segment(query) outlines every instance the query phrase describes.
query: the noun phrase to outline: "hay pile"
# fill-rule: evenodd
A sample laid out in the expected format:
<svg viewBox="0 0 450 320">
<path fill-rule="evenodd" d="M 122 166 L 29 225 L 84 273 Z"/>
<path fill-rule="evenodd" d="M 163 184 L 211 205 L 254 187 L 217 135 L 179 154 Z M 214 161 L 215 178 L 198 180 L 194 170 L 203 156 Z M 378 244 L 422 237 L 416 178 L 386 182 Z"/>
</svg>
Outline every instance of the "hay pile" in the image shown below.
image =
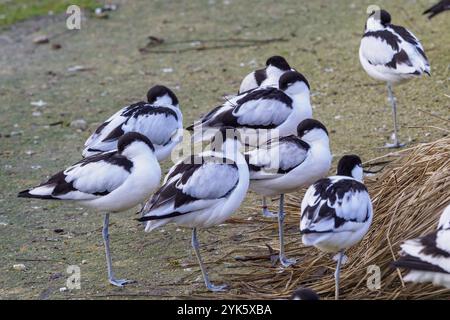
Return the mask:
<svg viewBox="0 0 450 320">
<path fill-rule="evenodd" d="M 404 284 L 399 271 L 390 268 L 390 262 L 398 257 L 399 246 L 403 240 L 423 235 L 435 229 L 440 215 L 444 207 L 450 203 L 450 138 L 446 137 L 431 143 L 423 144 L 378 158 L 366 164 L 388 160 L 392 160 L 382 172 L 365 180 L 373 201 L 374 219 L 370 231 L 361 243 L 347 252 L 349 259 L 341 271 L 341 299 L 450 299 L 450 290 L 423 284 L 419 285 L 408 283 Z M 301 259 L 296 265 L 285 270 L 272 266 L 269 252 L 265 246 L 266 242 L 277 249 L 276 222 L 257 217 L 250 223 L 245 218 L 233 219 L 232 223 L 249 223 L 249 231 L 238 242 L 229 244 L 231 250 L 217 262 L 224 263 L 231 272 L 224 275 L 224 280 L 231 284 L 233 290 L 220 296 L 224 298 L 245 298 L 274 299 L 288 297 L 295 288 L 301 285 L 311 288 L 316 291 L 324 298 L 334 299 L 334 274 L 335 263 L 329 255 L 320 252 L 314 248 L 306 248 L 302 246 L 298 235 L 299 213 L 299 204 L 303 195 L 298 194 L 289 197 L 286 207 L 287 215 L 286 223 L 287 239 L 292 241 L 287 244 L 287 256 Z M 367 288 L 367 268 L 370 264 L 380 266 L 382 273 L 381 290 L 371 291 Z M 242 256 L 235 261 L 234 256 Z"/>
</svg>

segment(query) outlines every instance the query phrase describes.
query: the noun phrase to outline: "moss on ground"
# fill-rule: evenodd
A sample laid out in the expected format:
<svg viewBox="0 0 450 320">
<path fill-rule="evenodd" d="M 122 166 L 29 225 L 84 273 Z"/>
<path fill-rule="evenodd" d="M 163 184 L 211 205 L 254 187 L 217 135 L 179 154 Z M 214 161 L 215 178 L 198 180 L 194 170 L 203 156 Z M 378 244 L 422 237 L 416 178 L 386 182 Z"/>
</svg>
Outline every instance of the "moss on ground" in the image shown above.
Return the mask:
<svg viewBox="0 0 450 320">
<path fill-rule="evenodd" d="M 89 0 L 80 0 L 76 1 L 62 0 L 42 0 L 38 1 L 28 0 L 2 0 L 0 3 L 0 27 L 6 27 L 18 22 L 28 19 L 41 16 L 57 14 L 65 11 L 69 5 L 74 4 L 78 5 L 80 8 L 92 10 L 98 7 L 99 1 Z"/>
</svg>

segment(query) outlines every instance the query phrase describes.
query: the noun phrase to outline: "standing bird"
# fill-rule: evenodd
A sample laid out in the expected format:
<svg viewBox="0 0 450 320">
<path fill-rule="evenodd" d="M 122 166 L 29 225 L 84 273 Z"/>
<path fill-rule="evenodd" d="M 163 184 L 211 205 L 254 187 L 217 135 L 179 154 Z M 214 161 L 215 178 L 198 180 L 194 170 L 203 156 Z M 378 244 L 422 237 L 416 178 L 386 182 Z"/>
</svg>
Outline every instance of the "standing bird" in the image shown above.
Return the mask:
<svg viewBox="0 0 450 320">
<path fill-rule="evenodd" d="M 36 187 L 20 192 L 17 197 L 57 200 L 71 200 L 83 206 L 99 211 L 106 212 L 102 232 L 104 241 L 109 282 L 114 285 L 120 287 L 132 281 L 116 279 L 114 275 L 110 253 L 109 238 L 109 213 L 123 211 L 131 208 L 142 202 L 150 196 L 159 185 L 161 172 L 158 162 L 154 154 L 154 147 L 148 138 L 138 133 L 131 132 L 123 135 L 118 142 L 118 147 L 116 151 L 105 152 L 85 158 L 53 176 L 47 181 Z"/>
<path fill-rule="evenodd" d="M 155 148 L 155 153 L 158 160 L 161 161 L 167 158 L 171 153 L 173 149 L 182 139 L 183 132 L 182 129 L 182 115 L 177 98 L 173 92 L 165 86 L 159 85 L 153 87 L 148 91 L 147 96 L 148 102 L 142 102 L 135 103 L 121 109 L 99 126 L 91 136 L 86 140 L 83 156 L 89 156 L 101 152 L 116 150 L 118 139 L 128 132 L 138 132 L 149 138 Z"/>
<path fill-rule="evenodd" d="M 223 291 L 227 285 L 215 286 L 210 281 L 206 269 L 201 259 L 197 237 L 197 228 L 206 228 L 223 223 L 227 219 L 237 210 L 244 199 L 249 185 L 249 174 L 248 167 L 243 156 L 239 151 L 240 143 L 233 128 L 225 127 L 218 131 L 212 141 L 213 150 L 190 156 L 174 165 L 168 173 L 162 186 L 147 203 L 142 212 L 143 216 L 138 220 L 146 223 L 145 231 L 148 232 L 167 223 L 172 222 L 181 226 L 192 228 L 192 244 L 200 266 L 207 289 L 213 291 Z"/>
<path fill-rule="evenodd" d="M 265 197 L 270 196 L 280 195 L 279 210 L 278 215 L 280 248 L 279 255 L 280 262 L 285 268 L 296 262 L 295 260 L 286 258 L 284 250 L 284 232 L 283 227 L 285 215 L 284 212 L 284 194 L 296 191 L 302 187 L 308 186 L 319 179 L 327 175 L 331 165 L 332 158 L 329 145 L 329 139 L 327 130 L 323 124 L 316 120 L 310 119 L 305 119 L 297 126 L 297 135 L 292 135 L 268 141 L 267 145 L 263 145 L 256 149 L 244 154 L 249 165 L 250 175 L 250 189 L 259 194 Z M 263 202 L 263 214 L 267 216 L 270 214 Z"/>
<path fill-rule="evenodd" d="M 367 232 L 371 224 L 373 216 L 372 203 L 366 187 L 362 182 L 363 174 L 361 159 L 355 155 L 346 155 L 339 160 L 337 171 L 337 175 L 319 180 L 308 188 L 301 204 L 301 214 L 300 229 L 303 244 L 307 246 L 314 246 L 323 252 L 339 252 L 335 257 L 337 264 L 335 275 L 335 299 L 339 299 L 339 284 L 341 263 L 344 258 L 344 250 L 349 248 L 361 241 Z"/>
<path fill-rule="evenodd" d="M 265 68 L 256 70 L 250 73 L 242 80 L 239 91 L 239 94 L 262 86 L 277 86 L 280 78 L 285 72 L 290 71 L 295 71 L 290 66 L 286 60 L 281 56 L 273 56 L 267 59 Z"/>
<path fill-rule="evenodd" d="M 387 144 L 386 147 L 391 148 L 397 148 L 403 146 L 398 139 L 397 114 L 397 109 L 396 100 L 393 93 L 392 86 L 413 78 L 418 77 L 424 74 L 430 75 L 430 66 L 426 55 L 420 42 L 410 31 L 403 27 L 391 24 L 391 16 L 386 10 L 378 10 L 372 11 L 367 20 L 364 34 L 361 41 L 359 52 L 359 56 L 361 64 L 365 71 L 373 78 L 387 83 L 388 93 L 393 112 L 394 131 L 392 144 Z"/>
<path fill-rule="evenodd" d="M 295 71 L 288 71 L 282 75 L 279 81 L 279 89 L 272 87 L 261 87 L 243 93 L 232 98 L 223 104 L 215 108 L 186 129 L 194 131 L 193 138 L 194 142 L 210 140 L 214 133 L 222 127 L 227 126 L 238 129 L 246 145 L 256 146 L 276 136 L 284 136 L 296 133 L 297 126 L 303 120 L 312 117 L 312 109 L 310 103 L 310 88 L 307 79 L 301 74 Z"/>
<path fill-rule="evenodd" d="M 450 0 L 441 0 L 433 6 L 423 12 L 424 16 L 428 14 L 428 19 L 432 19 L 435 16 L 447 10 L 450 10 Z"/>
<path fill-rule="evenodd" d="M 439 286 L 443 286 L 450 289 L 450 204 L 444 211 L 440 219 L 437 231 L 431 233 L 425 236 L 415 239 L 405 241 L 401 246 L 402 251 L 400 252 L 401 256 L 397 261 L 393 262 L 393 266 L 405 269 L 409 271 L 404 280 L 410 282 L 416 282 L 420 283 L 427 282 L 431 282 L 435 285 Z"/>
</svg>

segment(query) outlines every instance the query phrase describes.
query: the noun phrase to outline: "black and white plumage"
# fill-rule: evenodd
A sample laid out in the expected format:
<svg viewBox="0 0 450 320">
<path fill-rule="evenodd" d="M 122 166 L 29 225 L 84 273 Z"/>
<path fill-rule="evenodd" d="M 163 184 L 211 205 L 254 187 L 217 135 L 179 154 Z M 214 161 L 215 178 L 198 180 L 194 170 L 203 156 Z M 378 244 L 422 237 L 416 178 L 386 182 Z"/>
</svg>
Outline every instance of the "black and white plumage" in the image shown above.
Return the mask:
<svg viewBox="0 0 450 320">
<path fill-rule="evenodd" d="M 250 176 L 250 189 L 259 194 L 265 197 L 270 196 L 280 195 L 280 206 L 278 214 L 279 227 L 280 249 L 279 257 L 280 261 L 283 266 L 288 266 L 296 261 L 286 258 L 284 252 L 284 235 L 283 231 L 284 211 L 284 194 L 296 191 L 303 187 L 308 186 L 317 180 L 327 175 L 331 165 L 332 158 L 329 145 L 329 139 L 327 130 L 323 124 L 316 120 L 312 119 L 305 119 L 297 126 L 297 135 L 292 135 L 271 140 L 265 145 L 263 145 L 245 154 L 246 159 L 249 164 Z M 263 202 L 263 211 L 267 209 Z"/>
<path fill-rule="evenodd" d="M 285 72 L 290 71 L 295 71 L 290 66 L 286 60 L 281 56 L 273 56 L 267 59 L 265 68 L 256 70 L 248 74 L 242 81 L 240 86 L 239 93 L 242 93 L 259 87 L 270 86 L 278 86 L 279 79 Z"/>
<path fill-rule="evenodd" d="M 366 187 L 362 182 L 363 172 L 360 157 L 353 155 L 341 157 L 338 166 L 337 175 L 319 180 L 309 187 L 306 192 L 301 205 L 301 214 L 300 229 L 303 244 L 307 246 L 314 246 L 324 252 L 338 252 L 337 259 L 338 264 L 335 275 L 336 279 L 336 300 L 339 296 L 339 275 L 341 263 L 344 256 L 344 251 L 362 240 L 371 225 L 373 214 L 372 203 Z"/>
<path fill-rule="evenodd" d="M 401 145 L 397 139 L 397 131 L 396 102 L 392 90 L 393 85 L 403 82 L 412 78 L 419 77 L 425 74 L 430 75 L 430 65 L 422 45 L 416 36 L 404 27 L 392 24 L 390 14 L 384 10 L 371 11 L 367 20 L 363 37 L 362 36 L 359 52 L 359 57 L 362 66 L 369 76 L 377 80 L 387 82 L 389 97 L 393 109 L 394 125 L 394 143 L 387 147 L 400 147 Z"/>
<path fill-rule="evenodd" d="M 101 152 L 115 150 L 117 147 L 117 140 L 127 132 L 138 132 L 148 137 L 154 146 L 156 156 L 159 161 L 166 159 L 171 153 L 174 148 L 182 139 L 182 115 L 177 98 L 173 92 L 165 86 L 158 85 L 153 87 L 148 91 L 147 96 L 148 102 L 141 101 L 130 105 L 121 109 L 99 126 L 91 136 L 86 140 L 83 156 L 89 156 Z"/>
<path fill-rule="evenodd" d="M 438 286 L 443 286 L 450 289 L 450 204 L 442 214 L 439 222 L 438 229 L 434 232 L 419 238 L 405 241 L 401 246 L 400 258 L 392 264 L 396 267 L 405 269 L 409 272 L 403 279 L 409 282 L 417 282 L 419 283 L 430 282 Z"/>
<path fill-rule="evenodd" d="M 318 294 L 314 291 L 313 290 L 308 288 L 304 288 L 300 287 L 293 292 L 291 296 L 291 300 L 320 300 L 320 298 Z"/>
<path fill-rule="evenodd" d="M 129 281 L 115 279 L 112 269 L 111 260 L 109 252 L 109 236 L 108 231 L 109 213 L 123 211 L 133 207 L 147 199 L 159 185 L 161 172 L 158 162 L 154 154 L 154 147 L 148 138 L 138 133 L 132 132 L 124 134 L 119 140 L 117 150 L 98 154 L 86 158 L 52 176 L 49 180 L 36 187 L 20 192 L 18 197 L 57 200 L 63 200 L 74 201 L 83 206 L 107 213 L 105 214 L 103 233 L 107 258 L 109 282 L 120 287 Z"/>
<path fill-rule="evenodd" d="M 214 149 L 187 158 L 174 165 L 168 173 L 162 186 L 147 203 L 142 211 L 143 215 L 139 220 L 147 223 L 144 231 L 150 231 L 169 222 L 182 226 L 192 228 L 192 243 L 200 265 L 207 288 L 213 291 L 223 290 L 225 286 L 214 286 L 210 282 L 200 256 L 196 228 L 205 228 L 220 224 L 230 217 L 239 207 L 246 195 L 249 183 L 249 171 L 243 156 L 239 151 L 240 143 L 233 128 L 222 128 L 215 136 L 212 142 Z"/>
<path fill-rule="evenodd" d="M 195 142 L 210 140 L 217 130 L 225 126 L 232 127 L 238 129 L 245 144 L 255 146 L 269 139 L 271 134 L 274 136 L 284 136 L 296 133 L 297 125 L 303 120 L 312 116 L 312 109 L 310 103 L 310 97 L 309 84 L 305 77 L 299 73 L 294 71 L 288 71 L 282 75 L 279 81 L 279 89 L 272 87 L 263 87 L 254 89 L 238 95 L 212 110 L 191 126 L 187 128 L 194 131 L 193 140 Z"/>
<path fill-rule="evenodd" d="M 442 0 L 437 3 L 423 12 L 424 15 L 428 15 L 428 19 L 432 19 L 435 16 L 445 11 L 450 10 L 450 0 Z"/>
</svg>

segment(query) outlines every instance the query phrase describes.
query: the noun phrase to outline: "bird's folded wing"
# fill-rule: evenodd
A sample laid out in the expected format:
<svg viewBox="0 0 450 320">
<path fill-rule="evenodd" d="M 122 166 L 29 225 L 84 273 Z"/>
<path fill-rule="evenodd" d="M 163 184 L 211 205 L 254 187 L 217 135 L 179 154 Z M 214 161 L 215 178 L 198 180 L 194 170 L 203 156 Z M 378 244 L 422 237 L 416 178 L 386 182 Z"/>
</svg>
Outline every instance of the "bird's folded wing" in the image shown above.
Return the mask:
<svg viewBox="0 0 450 320">
<path fill-rule="evenodd" d="M 289 136 L 276 139 L 270 140 L 266 146 L 262 146 L 244 155 L 249 166 L 250 174 L 250 178 L 254 180 L 267 179 L 275 178 L 284 174 L 296 168 L 304 162 L 308 154 L 310 147 L 307 143 L 295 136 Z"/>
<path fill-rule="evenodd" d="M 165 184 L 156 192 L 152 198 L 146 205 L 143 212 L 143 217 L 139 220 L 144 221 L 166 218 L 197 211 L 207 208 L 219 201 L 224 199 L 236 186 L 239 180 L 239 173 L 235 163 L 222 163 L 222 159 L 212 157 L 201 159 L 193 157 L 196 163 L 192 163 L 191 160 L 178 163 L 170 172 Z"/>
<path fill-rule="evenodd" d="M 48 199 L 81 200 L 89 200 L 104 196 L 115 190 L 123 184 L 130 174 L 131 169 L 133 165 L 131 161 L 120 155 L 115 152 L 108 152 L 86 158 L 63 171 L 60 172 L 53 176 L 46 182 L 39 186 L 23 192 L 21 196 Z"/>
<path fill-rule="evenodd" d="M 137 103 L 127 106 L 121 109 L 114 114 L 98 127 L 91 136 L 87 139 L 85 143 L 85 147 L 89 147 L 100 142 L 106 138 L 115 129 L 125 122 L 129 118 L 129 114 L 133 112 L 133 111 L 141 106 L 146 105 L 146 103 L 142 101 Z"/>
<path fill-rule="evenodd" d="M 302 212 L 300 228 L 302 232 L 332 232 L 355 231 L 360 229 L 361 225 L 368 222 L 372 217 L 372 206 L 370 198 L 366 188 L 363 184 L 353 179 L 340 179 L 336 182 L 329 179 L 322 179 L 309 188 L 302 202 Z"/>
</svg>

